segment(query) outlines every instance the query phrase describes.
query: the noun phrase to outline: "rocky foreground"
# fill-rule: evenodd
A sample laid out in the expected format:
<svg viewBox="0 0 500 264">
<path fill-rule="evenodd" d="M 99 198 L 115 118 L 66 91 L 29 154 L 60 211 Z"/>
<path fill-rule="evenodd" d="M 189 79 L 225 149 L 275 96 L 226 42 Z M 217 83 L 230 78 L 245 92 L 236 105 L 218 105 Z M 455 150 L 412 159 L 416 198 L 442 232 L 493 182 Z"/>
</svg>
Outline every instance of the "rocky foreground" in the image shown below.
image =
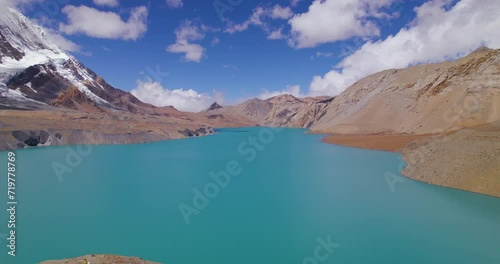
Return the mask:
<svg viewBox="0 0 500 264">
<path fill-rule="evenodd" d="M 140 258 L 134 257 L 128 257 L 112 255 L 96 255 L 92 254 L 71 259 L 55 260 L 44 261 L 39 264 L 160 264 L 157 262 L 153 262 L 144 260 Z"/>
<path fill-rule="evenodd" d="M 408 165 L 403 172 L 404 175 L 410 178 L 432 184 L 464 190 L 493 196 L 500 197 L 500 121 L 496 123 L 467 128 L 451 133 L 442 134 L 415 141 L 408 144 L 403 147 L 399 151 L 405 155 L 404 158 Z"/>
</svg>

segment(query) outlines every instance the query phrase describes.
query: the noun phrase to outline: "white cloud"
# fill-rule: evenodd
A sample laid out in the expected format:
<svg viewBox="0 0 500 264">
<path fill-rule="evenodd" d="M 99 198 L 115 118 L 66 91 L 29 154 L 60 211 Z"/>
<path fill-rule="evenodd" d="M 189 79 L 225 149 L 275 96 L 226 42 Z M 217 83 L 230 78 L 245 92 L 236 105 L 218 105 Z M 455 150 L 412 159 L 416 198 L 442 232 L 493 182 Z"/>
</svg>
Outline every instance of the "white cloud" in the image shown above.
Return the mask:
<svg viewBox="0 0 500 264">
<path fill-rule="evenodd" d="M 186 90 L 182 89 L 169 90 L 163 87 L 160 83 L 149 80 L 144 82 L 138 79 L 137 83 L 137 87 L 131 91 L 132 94 L 142 101 L 159 107 L 168 106 L 172 106 L 181 111 L 198 112 L 206 109 L 215 101 L 222 103 L 223 99 L 221 94 L 217 93 L 213 96 L 205 94 L 201 94 L 191 89 Z"/>
<path fill-rule="evenodd" d="M 334 56 L 334 53 L 330 52 L 316 52 L 315 56 L 316 54 L 316 58 L 317 57 L 329 58 Z"/>
<path fill-rule="evenodd" d="M 114 7 L 118 6 L 119 4 L 118 0 L 93 0 L 94 4 L 101 6 L 105 6 Z"/>
<path fill-rule="evenodd" d="M 264 89 L 260 95 L 259 94 L 258 98 L 263 100 L 268 99 L 272 97 L 285 94 L 289 94 L 294 96 L 297 97 L 304 97 L 300 90 L 300 86 L 298 85 L 294 85 L 292 86 L 288 86 L 284 89 L 280 91 L 269 91 Z"/>
<path fill-rule="evenodd" d="M 253 25 L 265 27 L 267 25 L 262 21 L 265 17 L 269 12 L 269 11 L 259 6 L 253 10 L 252 16 L 240 24 L 236 24 L 232 22 L 229 22 L 225 32 L 232 33 L 244 31 L 248 29 L 250 25 Z"/>
<path fill-rule="evenodd" d="M 197 44 L 189 43 L 192 41 L 200 40 L 204 38 L 204 31 L 206 30 L 204 26 L 199 26 L 192 23 L 191 21 L 187 20 L 176 30 L 176 43 L 172 44 L 167 47 L 167 51 L 173 53 L 184 53 L 184 59 L 187 61 L 200 62 L 204 55 L 205 49 L 201 45 Z"/>
<path fill-rule="evenodd" d="M 283 7 L 277 4 L 273 8 L 270 15 L 272 19 L 287 19 L 291 17 L 292 17 L 293 13 L 290 7 Z"/>
<path fill-rule="evenodd" d="M 450 2 L 446 0 L 437 0 L 428 2 L 415 9 L 417 17 L 408 28 L 403 28 L 395 36 L 390 36 L 382 41 L 368 42 L 353 54 L 347 57 L 337 65 L 338 70 L 333 70 L 322 76 L 315 76 L 311 82 L 309 95 L 337 95 L 360 78 L 386 69 L 397 68 L 402 68 L 421 63 L 434 62 L 457 58 L 466 54 L 483 45 L 493 48 L 500 48 L 500 35 L 498 31 L 500 27 L 500 7 L 497 0 L 462 0 L 450 7 L 445 7 Z"/>
<path fill-rule="evenodd" d="M 119 15 L 113 12 L 106 12 L 85 6 L 77 6 L 68 5 L 63 8 L 62 12 L 67 15 L 69 24 L 64 24 L 62 23 L 58 26 L 60 31 L 67 34 L 76 34 L 80 33 L 92 37 L 99 38 L 112 39 L 135 40 L 143 36 L 147 29 L 147 21 L 148 11 L 146 7 L 144 6 L 137 7 L 132 9 L 129 19 L 127 21 L 123 21 Z"/>
<path fill-rule="evenodd" d="M 261 28 L 268 33 L 272 31 L 270 26 L 269 19 L 282 19 L 286 20 L 293 16 L 293 13 L 290 7 L 284 7 L 277 4 L 272 7 L 265 7 L 259 6 L 254 9 L 251 16 L 246 20 L 239 24 L 235 23 L 231 21 L 227 20 L 227 25 L 225 31 L 232 34 L 238 32 L 244 31 L 248 29 L 251 25 L 256 26 Z"/>
<path fill-rule="evenodd" d="M 309 7 L 308 11 L 305 13 L 294 15 L 289 21 L 292 37 L 289 42 L 291 46 L 298 48 L 314 47 L 320 44 L 350 39 L 357 36 L 366 37 L 378 36 L 380 32 L 379 28 L 368 18 L 378 17 L 382 16 L 380 12 L 381 8 L 388 6 L 393 0 L 315 0 Z"/>
<path fill-rule="evenodd" d="M 166 0 L 167 5 L 171 8 L 180 8 L 184 5 L 183 4 L 182 0 Z"/>
<path fill-rule="evenodd" d="M 204 49 L 201 45 L 188 43 L 189 42 L 179 41 L 181 42 L 176 42 L 176 43 L 169 46 L 168 45 L 167 51 L 171 52 L 172 53 L 185 53 L 184 58 L 186 61 L 199 62 L 200 62 L 202 58 L 204 53 Z"/>
<path fill-rule="evenodd" d="M 282 32 L 282 28 L 280 28 L 275 30 L 270 33 L 269 34 L 267 38 L 271 40 L 275 40 L 284 39 L 285 37 Z"/>
<path fill-rule="evenodd" d="M 44 28 L 44 30 L 52 41 L 55 44 L 60 48 L 66 51 L 73 52 L 80 52 L 82 51 L 82 47 L 75 43 L 70 40 L 67 39 L 63 36 L 57 32 L 53 30 L 48 28 Z"/>
</svg>

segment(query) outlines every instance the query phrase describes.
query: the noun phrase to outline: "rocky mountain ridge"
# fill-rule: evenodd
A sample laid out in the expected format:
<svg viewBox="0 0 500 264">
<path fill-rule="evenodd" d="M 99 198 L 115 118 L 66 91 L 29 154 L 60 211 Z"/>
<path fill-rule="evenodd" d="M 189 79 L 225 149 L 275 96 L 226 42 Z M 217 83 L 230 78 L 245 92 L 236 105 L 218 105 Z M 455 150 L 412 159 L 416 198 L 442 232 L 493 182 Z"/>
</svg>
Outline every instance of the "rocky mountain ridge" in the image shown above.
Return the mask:
<svg viewBox="0 0 500 264">
<path fill-rule="evenodd" d="M 214 109 L 210 108 L 206 111 L 215 115 L 231 115 L 239 117 L 243 120 L 247 120 L 261 126 L 287 127 L 302 128 L 308 128 L 324 114 L 327 105 L 332 102 L 333 98 L 327 96 L 313 97 L 297 98 L 289 94 L 282 94 L 265 100 L 257 98 L 250 99 L 240 104 L 233 106 L 228 106 Z"/>
<path fill-rule="evenodd" d="M 423 134 L 440 133 L 492 122 L 500 119 L 500 50 L 492 50 L 485 48 L 481 48 L 476 51 L 458 60 L 432 64 L 423 64 L 404 69 L 387 70 L 364 78 L 357 82 L 335 98 L 326 110 L 326 114 L 313 125 L 310 129 L 320 132 L 344 134 Z"/>
</svg>

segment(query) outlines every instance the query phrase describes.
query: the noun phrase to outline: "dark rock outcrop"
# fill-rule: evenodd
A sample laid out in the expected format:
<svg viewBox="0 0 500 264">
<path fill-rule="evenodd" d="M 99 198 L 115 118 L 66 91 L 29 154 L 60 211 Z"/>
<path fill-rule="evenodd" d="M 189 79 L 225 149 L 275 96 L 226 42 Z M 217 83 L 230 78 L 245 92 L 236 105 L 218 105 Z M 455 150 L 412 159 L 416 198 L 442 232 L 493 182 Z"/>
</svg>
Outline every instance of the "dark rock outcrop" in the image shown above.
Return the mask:
<svg viewBox="0 0 500 264">
<path fill-rule="evenodd" d="M 197 137 L 205 135 L 214 134 L 215 134 L 215 132 L 212 127 L 204 128 L 203 127 L 195 130 L 186 129 L 184 130 L 179 130 L 178 132 L 183 135 L 187 137 Z"/>
<path fill-rule="evenodd" d="M 217 102 L 215 102 L 206 110 L 209 111 L 210 111 L 223 108 L 224 107 L 220 106 Z"/>
<path fill-rule="evenodd" d="M 50 134 L 46 131 L 13 131 L 12 134 L 13 137 L 20 141 L 17 145 L 21 147 L 21 146 L 24 147 L 24 145 L 33 146 L 37 146 L 40 144 L 46 144 L 50 136 Z"/>
</svg>

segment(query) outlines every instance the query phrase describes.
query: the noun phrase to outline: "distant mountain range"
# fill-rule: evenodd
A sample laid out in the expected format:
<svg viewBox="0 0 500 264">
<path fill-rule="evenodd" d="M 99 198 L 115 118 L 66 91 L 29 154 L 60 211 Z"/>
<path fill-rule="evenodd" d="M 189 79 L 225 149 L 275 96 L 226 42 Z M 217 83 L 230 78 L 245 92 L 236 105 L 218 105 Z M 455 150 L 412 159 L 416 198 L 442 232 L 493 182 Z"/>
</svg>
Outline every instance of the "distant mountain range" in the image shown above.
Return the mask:
<svg viewBox="0 0 500 264">
<path fill-rule="evenodd" d="M 303 127 L 325 133 L 358 134 L 384 133 L 401 134 L 421 134 L 460 129 L 458 128 L 492 122 L 499 119 L 497 114 L 500 103 L 499 83 L 500 51 L 483 47 L 459 60 L 433 64 L 424 64 L 400 70 L 388 70 L 367 77 L 357 82 L 337 97 L 296 98 L 290 95 L 281 95 L 265 100 L 254 98 L 235 106 L 222 107 L 215 102 L 209 109 L 200 113 L 184 113 L 171 108 L 159 108 L 142 102 L 131 94 L 115 88 L 52 42 L 43 29 L 14 9 L 9 9 L 0 19 L 0 107 L 10 109 L 68 109 L 93 113 L 112 112 L 116 111 L 129 114 L 156 115 L 166 111 L 171 113 L 169 117 L 184 117 L 198 121 L 199 125 L 217 125 L 221 126 L 248 125 Z M 481 102 L 477 108 L 464 113 L 463 108 L 474 102 Z M 460 111 L 459 118 L 452 118 L 453 112 Z M 442 118 L 447 116 L 451 116 L 446 121 Z"/>
<path fill-rule="evenodd" d="M 265 100 L 257 99 L 252 99 L 235 106 L 222 107 L 216 102 L 206 111 L 199 113 L 184 113 L 176 110 L 172 107 L 160 108 L 142 102 L 131 94 L 115 88 L 110 85 L 102 78 L 79 62 L 72 56 L 53 43 L 41 27 L 35 24 L 15 9 L 8 9 L 5 15 L 0 18 L 0 39 L 2 43 L 0 51 L 0 107 L 6 109 L 28 109 L 32 110 L 63 109 L 69 109 L 86 113 L 108 113 L 137 114 L 157 116 L 169 111 L 168 117 L 183 117 L 187 119 L 200 121 L 201 126 L 206 125 L 230 126 L 239 125 L 270 125 L 300 127 L 309 127 L 319 118 L 321 112 L 332 99 L 328 97 L 308 98 L 299 99 L 289 95 L 282 95 Z"/>
</svg>

